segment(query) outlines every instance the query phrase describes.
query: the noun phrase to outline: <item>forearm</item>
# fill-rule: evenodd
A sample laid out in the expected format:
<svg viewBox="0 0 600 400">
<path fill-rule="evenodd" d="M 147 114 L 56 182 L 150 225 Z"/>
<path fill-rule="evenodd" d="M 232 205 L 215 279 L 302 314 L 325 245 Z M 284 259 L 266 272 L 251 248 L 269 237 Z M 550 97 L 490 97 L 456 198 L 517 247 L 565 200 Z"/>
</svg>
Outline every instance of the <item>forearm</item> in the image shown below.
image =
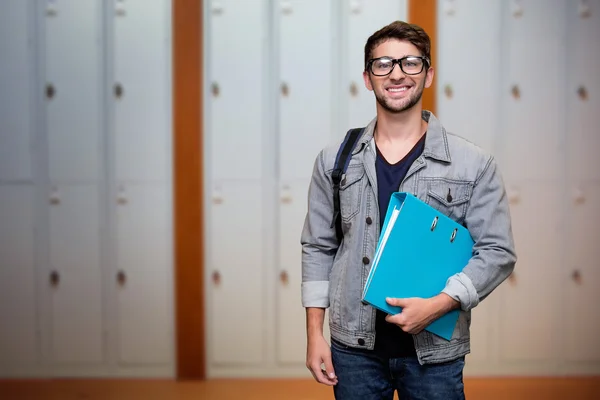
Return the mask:
<svg viewBox="0 0 600 400">
<path fill-rule="evenodd" d="M 320 337 L 323 335 L 323 328 L 325 316 L 325 308 L 309 307 L 306 310 L 306 327 L 308 340 L 312 340 L 310 339 Z"/>
</svg>

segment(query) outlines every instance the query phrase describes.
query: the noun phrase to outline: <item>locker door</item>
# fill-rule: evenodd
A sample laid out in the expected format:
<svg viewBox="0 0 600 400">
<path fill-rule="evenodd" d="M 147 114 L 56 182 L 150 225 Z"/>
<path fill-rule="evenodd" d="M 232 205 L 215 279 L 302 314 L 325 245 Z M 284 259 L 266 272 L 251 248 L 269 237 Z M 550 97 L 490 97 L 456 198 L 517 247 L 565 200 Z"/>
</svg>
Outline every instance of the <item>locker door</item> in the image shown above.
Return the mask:
<svg viewBox="0 0 600 400">
<path fill-rule="evenodd" d="M 45 71 L 46 121 L 48 149 L 49 174 L 51 181 L 63 181 L 78 182 L 98 179 L 101 170 L 102 144 L 101 140 L 102 126 L 102 31 L 102 2 L 97 0 L 62 0 L 53 3 L 56 10 L 54 14 L 46 14 L 44 30 L 40 39 L 45 43 Z"/>
<path fill-rule="evenodd" d="M 567 99 L 567 125 L 566 140 L 569 150 L 569 178 L 600 181 L 600 159 L 597 155 L 600 145 L 600 137 L 595 121 L 600 105 L 600 77 L 598 73 L 600 69 L 600 46 L 595 38 L 600 37 L 600 0 L 592 0 L 585 2 L 570 2 L 567 11 L 568 28 L 567 33 L 569 53 L 564 55 L 567 61 L 563 64 L 567 65 L 566 79 L 568 83 L 565 95 Z"/>
<path fill-rule="evenodd" d="M 334 137 L 332 84 L 333 74 L 341 74 L 341 65 L 336 63 L 334 43 L 331 38 L 335 33 L 333 1 L 314 0 L 276 1 L 274 12 L 279 33 L 277 49 L 280 70 L 279 105 L 279 186 L 278 229 L 279 243 L 278 247 L 276 318 L 276 358 L 281 363 L 303 364 L 306 359 L 306 336 L 305 311 L 301 302 L 301 253 L 300 236 L 306 212 L 306 198 L 314 161 L 318 153 Z M 324 336 L 329 337 L 326 321 Z"/>
<path fill-rule="evenodd" d="M 140 0 L 128 0 L 117 7 L 113 21 L 114 36 L 113 41 L 114 54 L 113 59 L 114 72 L 112 105 L 115 113 L 115 152 L 116 174 L 119 180 L 150 181 L 164 181 L 169 177 L 171 160 L 171 127 L 170 64 L 170 3 L 165 0 L 155 0 L 151 2 Z"/>
<path fill-rule="evenodd" d="M 31 2 L 20 0 L 10 0 L 2 5 L 3 9 L 0 15 L 0 54 L 2 54 L 2 66 L 0 70 L 0 86 L 3 100 L 0 104 L 0 181 L 15 181 L 32 180 L 32 162 L 30 145 L 33 120 L 32 97 L 32 59 L 33 53 L 31 43 L 32 26 L 31 22 Z"/>
<path fill-rule="evenodd" d="M 20 185 L 0 184 L 0 376 L 7 376 L 12 371 L 32 366 L 37 360 L 36 323 L 36 306 L 34 252 L 35 247 L 34 236 L 34 191 L 30 185 Z"/>
<path fill-rule="evenodd" d="M 209 114 L 206 141 L 209 150 L 206 155 L 209 162 L 209 172 L 215 181 L 227 179 L 260 179 L 262 175 L 262 157 L 270 155 L 264 133 L 268 127 L 264 119 L 267 112 L 273 118 L 273 110 L 267 107 L 267 93 L 264 86 L 270 70 L 267 60 L 267 35 L 268 19 L 266 0 L 234 0 L 220 1 L 212 0 L 208 7 L 209 14 L 207 71 L 208 77 L 206 88 L 209 97 L 207 107 Z"/>
<path fill-rule="evenodd" d="M 208 261 L 206 270 L 208 290 L 209 346 L 208 350 L 211 363 L 215 365 L 258 365 L 264 360 L 265 342 L 264 338 L 267 306 L 265 288 L 265 243 L 263 238 L 265 230 L 263 206 L 263 187 L 253 182 L 238 181 L 221 185 L 213 198 L 213 203 L 210 213 L 206 215 L 210 229 L 206 247 Z"/>
<path fill-rule="evenodd" d="M 555 312 L 562 301 L 556 294 L 562 292 L 559 287 L 558 274 L 560 270 L 562 251 L 564 247 L 564 230 L 561 224 L 562 196 L 558 195 L 554 183 L 538 183 L 528 182 L 518 186 L 509 184 L 509 195 L 512 200 L 511 209 L 514 239 L 519 259 L 512 277 L 499 287 L 500 301 L 499 351 L 502 361 L 537 362 L 542 361 L 546 362 L 555 361 L 558 347 L 558 329 L 560 315 Z"/>
<path fill-rule="evenodd" d="M 119 193 L 117 216 L 117 270 L 112 277 L 112 283 L 117 288 L 118 298 L 118 317 L 119 361 L 123 364 L 164 364 L 172 362 L 173 348 L 172 275 L 172 254 L 170 216 L 170 197 L 163 185 L 140 184 L 127 187 Z"/>
<path fill-rule="evenodd" d="M 555 179 L 561 173 L 563 166 L 561 155 L 563 151 L 560 139 L 564 128 L 564 114 L 563 93 L 565 89 L 565 79 L 570 73 L 565 70 L 564 58 L 566 53 L 565 42 L 565 0 L 532 0 L 525 2 L 503 2 L 504 43 L 501 62 L 503 75 L 501 92 L 502 122 L 499 134 L 502 143 L 501 164 L 508 180 L 520 179 L 525 180 Z M 536 162 L 530 162 L 534 156 Z"/>
<path fill-rule="evenodd" d="M 566 263 L 561 279 L 562 283 L 567 289 L 567 298 L 564 315 L 566 319 L 564 323 L 566 335 L 566 349 L 565 356 L 570 361 L 590 361 L 600 362 L 600 349 L 597 343 L 600 336 L 600 315 L 596 307 L 600 302 L 600 271 L 597 266 L 600 258 L 600 249 L 598 245 L 600 213 L 600 182 L 579 185 L 581 188 L 570 199 L 570 211 L 568 220 Z"/>
<path fill-rule="evenodd" d="M 475 0 L 444 1 L 438 9 L 438 59 L 432 61 L 435 70 L 434 87 L 438 94 L 437 114 L 447 130 L 468 139 L 488 151 L 494 151 L 494 140 L 500 119 L 498 110 L 500 85 L 497 78 L 501 75 L 501 19 L 497 16 L 501 15 L 502 1 L 496 0 L 483 2 Z M 477 112 L 472 112 L 473 107 L 477 107 Z"/>
<path fill-rule="evenodd" d="M 96 184 L 82 185 L 56 186 L 49 204 L 49 244 L 50 252 L 49 263 L 45 269 L 47 286 L 50 293 L 51 323 L 51 358 L 55 364 L 72 364 L 99 363 L 103 361 L 103 330 L 102 281 L 100 247 L 100 197 Z"/>
<path fill-rule="evenodd" d="M 396 20 L 407 20 L 407 0 L 342 0 L 343 12 L 342 26 L 344 26 L 342 40 L 346 50 L 343 64 L 335 62 L 334 73 L 343 75 L 342 88 L 342 95 L 345 100 L 346 114 L 340 132 L 335 132 L 335 137 L 342 137 L 348 129 L 366 126 L 376 115 L 376 101 L 373 93 L 367 90 L 364 84 L 362 74 L 364 70 L 364 47 L 369 36 L 384 26 Z"/>
</svg>

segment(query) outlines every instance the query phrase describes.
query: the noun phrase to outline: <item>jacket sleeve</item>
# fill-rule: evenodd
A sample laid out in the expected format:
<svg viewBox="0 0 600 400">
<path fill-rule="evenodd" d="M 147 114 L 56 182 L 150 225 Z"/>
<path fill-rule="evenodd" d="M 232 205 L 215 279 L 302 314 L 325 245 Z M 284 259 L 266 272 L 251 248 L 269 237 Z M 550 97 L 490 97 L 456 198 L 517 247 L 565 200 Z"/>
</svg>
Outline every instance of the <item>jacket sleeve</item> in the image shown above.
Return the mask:
<svg viewBox="0 0 600 400">
<path fill-rule="evenodd" d="M 325 308 L 329 307 L 329 277 L 338 246 L 335 230 L 331 225 L 333 214 L 333 194 L 332 183 L 325 170 L 324 161 L 324 151 L 321 151 L 315 161 L 311 180 L 308 192 L 308 208 L 301 236 L 302 254 L 302 283 L 301 290 L 303 307 L 314 307 Z"/>
<path fill-rule="evenodd" d="M 508 201 L 502 177 L 494 158 L 490 156 L 483 171 L 476 180 L 472 195 L 465 218 L 465 224 L 475 242 L 473 256 L 463 271 L 449 278 L 443 292 L 459 302 L 462 310 L 467 311 L 473 308 L 484 299 L 512 273 L 517 259 L 512 232 L 511 219 Z"/>
</svg>

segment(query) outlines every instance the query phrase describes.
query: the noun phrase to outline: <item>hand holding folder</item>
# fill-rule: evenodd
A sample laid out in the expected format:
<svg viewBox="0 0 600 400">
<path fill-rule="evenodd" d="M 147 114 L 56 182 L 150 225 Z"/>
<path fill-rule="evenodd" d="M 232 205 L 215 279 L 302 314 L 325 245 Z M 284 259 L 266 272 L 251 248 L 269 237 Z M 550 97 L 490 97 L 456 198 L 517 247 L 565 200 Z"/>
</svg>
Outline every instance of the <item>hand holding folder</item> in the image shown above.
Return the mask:
<svg viewBox="0 0 600 400">
<path fill-rule="evenodd" d="M 389 305 L 385 298 L 408 298 L 413 297 L 428 298 L 438 295 L 443 289 L 449 277 L 462 271 L 472 256 L 474 242 L 466 228 L 409 193 L 399 192 L 392 194 L 370 272 L 363 291 L 363 301 L 388 314 L 398 314 L 402 308 Z M 425 329 L 448 340 L 451 338 L 459 315 L 459 310 L 452 310 L 430 324 Z"/>
</svg>

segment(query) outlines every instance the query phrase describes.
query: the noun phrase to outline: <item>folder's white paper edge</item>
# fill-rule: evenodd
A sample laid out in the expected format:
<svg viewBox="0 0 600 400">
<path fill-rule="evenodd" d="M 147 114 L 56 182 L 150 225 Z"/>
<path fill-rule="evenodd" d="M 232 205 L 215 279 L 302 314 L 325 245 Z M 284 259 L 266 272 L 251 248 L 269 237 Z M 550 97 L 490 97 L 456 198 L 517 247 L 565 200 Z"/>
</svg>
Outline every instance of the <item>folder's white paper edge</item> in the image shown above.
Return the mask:
<svg viewBox="0 0 600 400">
<path fill-rule="evenodd" d="M 399 214 L 405 203 L 403 201 L 399 208 L 395 205 L 393 209 L 385 231 L 381 239 L 381 241 L 376 251 L 372 265 L 365 286 L 363 290 L 363 299 L 367 292 L 371 282 L 374 272 L 377 267 L 382 251 L 386 244 L 393 227 Z"/>
</svg>

